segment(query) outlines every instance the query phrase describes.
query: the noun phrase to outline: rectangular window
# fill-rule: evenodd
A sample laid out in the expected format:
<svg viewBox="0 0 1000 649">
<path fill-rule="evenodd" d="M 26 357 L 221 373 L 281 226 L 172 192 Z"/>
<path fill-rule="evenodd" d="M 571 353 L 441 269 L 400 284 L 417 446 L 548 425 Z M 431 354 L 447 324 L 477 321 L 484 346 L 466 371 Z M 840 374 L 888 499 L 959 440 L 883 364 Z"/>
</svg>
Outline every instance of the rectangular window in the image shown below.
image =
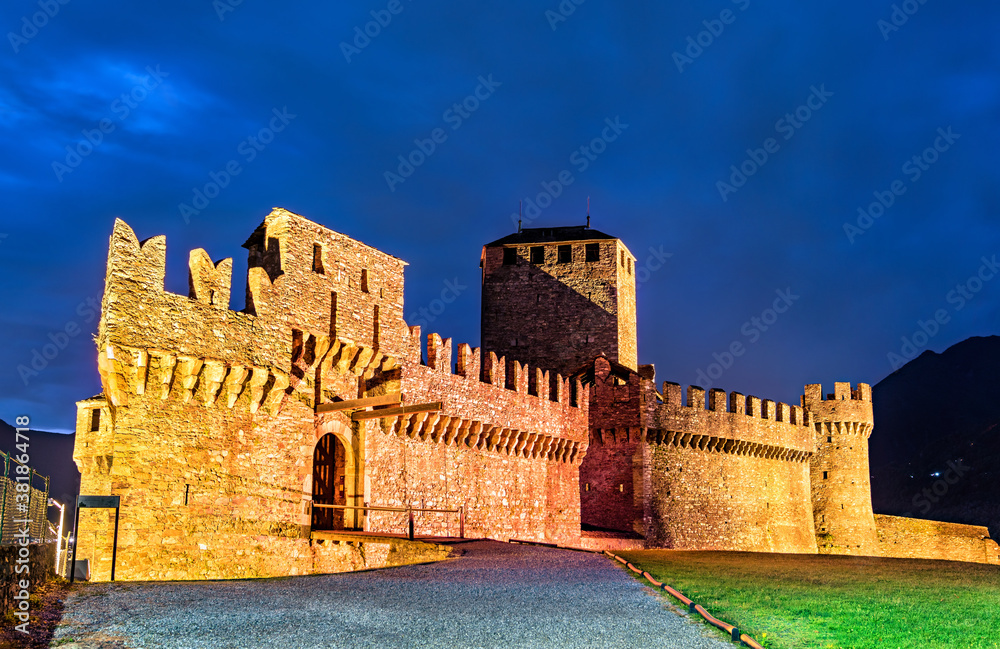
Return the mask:
<svg viewBox="0 0 1000 649">
<path fill-rule="evenodd" d="M 621 252 L 620 250 L 620 264 L 623 268 L 625 265 L 625 254 L 623 249 Z"/>
<path fill-rule="evenodd" d="M 559 245 L 558 248 L 558 263 L 568 263 L 572 262 L 572 245 Z"/>
<path fill-rule="evenodd" d="M 825 471 L 823 473 L 823 480 L 828 479 L 828 473 L 829 472 Z"/>
<path fill-rule="evenodd" d="M 318 244 L 314 244 L 313 249 L 313 256 L 312 271 L 323 275 L 324 269 L 322 255 L 322 246 Z"/>
<path fill-rule="evenodd" d="M 517 262 L 517 249 L 510 247 L 508 248 L 504 248 L 503 257 L 503 265 L 515 265 Z"/>
<path fill-rule="evenodd" d="M 596 262 L 600 260 L 600 248 L 598 243 L 588 243 L 585 247 L 586 254 L 585 258 L 587 262 Z"/>
<path fill-rule="evenodd" d="M 544 246 L 535 246 L 530 248 L 530 260 L 531 264 L 539 265 L 544 264 Z"/>
<path fill-rule="evenodd" d="M 90 431 L 93 432 L 99 431 L 100 427 L 100 414 L 101 412 L 99 408 L 97 408 L 92 410 L 91 423 L 90 427 Z"/>
<path fill-rule="evenodd" d="M 362 269 L 361 274 L 361 291 L 365 293 L 369 293 L 368 270 L 366 269 Z"/>
<path fill-rule="evenodd" d="M 631 257 L 630 259 L 629 257 L 627 260 L 627 271 L 629 275 L 631 275 L 633 270 Z"/>
</svg>

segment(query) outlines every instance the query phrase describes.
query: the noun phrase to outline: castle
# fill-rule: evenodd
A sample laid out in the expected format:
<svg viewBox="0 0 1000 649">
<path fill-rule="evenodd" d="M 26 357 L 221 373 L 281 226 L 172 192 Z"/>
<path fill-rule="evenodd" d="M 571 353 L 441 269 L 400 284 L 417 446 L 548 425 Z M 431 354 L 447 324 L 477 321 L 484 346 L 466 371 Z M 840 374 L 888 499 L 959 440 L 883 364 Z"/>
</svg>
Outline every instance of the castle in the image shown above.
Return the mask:
<svg viewBox="0 0 1000 649">
<path fill-rule="evenodd" d="M 411 523 L 417 534 L 528 540 L 584 548 L 654 547 L 933 558 L 1000 564 L 1000 550 L 984 528 L 875 515 L 871 507 L 867 441 L 873 426 L 870 386 L 839 383 L 825 396 L 819 385 L 807 385 L 799 405 L 667 382 L 656 386 L 653 366 L 637 364 L 635 258 L 622 241 L 586 226 L 525 229 L 484 246 L 482 253 L 482 348 L 472 348 L 407 325 L 403 317 L 403 261 L 285 210 L 275 208 L 245 243 L 249 258 L 245 309 L 230 310 L 232 260 L 215 261 L 202 249 L 189 253 L 189 296 L 164 291 L 166 241 L 161 235 L 140 242 L 127 224 L 117 220 L 111 237 L 97 348 L 103 393 L 78 403 L 75 460 L 82 474 L 81 494 L 122 496 L 116 575 L 124 579 L 195 579 L 295 575 L 420 561 L 410 546 L 391 540 Z M 89 560 L 94 580 L 110 578 L 114 516 L 108 510 L 82 510 L 78 533 L 78 556 Z"/>
</svg>

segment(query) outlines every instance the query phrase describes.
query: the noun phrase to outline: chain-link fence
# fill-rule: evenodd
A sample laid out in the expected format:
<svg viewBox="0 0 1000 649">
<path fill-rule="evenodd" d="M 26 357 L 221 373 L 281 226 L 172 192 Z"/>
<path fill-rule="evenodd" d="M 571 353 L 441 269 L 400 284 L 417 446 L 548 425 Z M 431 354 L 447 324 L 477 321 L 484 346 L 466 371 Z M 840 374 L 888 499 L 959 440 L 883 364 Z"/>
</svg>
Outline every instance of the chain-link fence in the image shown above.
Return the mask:
<svg viewBox="0 0 1000 649">
<path fill-rule="evenodd" d="M 3 462 L 3 475 L 0 479 L 0 491 L 2 495 L 0 502 L 0 545 L 16 543 L 19 536 L 27 526 L 31 542 L 45 542 L 49 537 L 48 506 L 49 478 L 41 475 L 31 468 L 6 453 L 0 451 Z"/>
</svg>

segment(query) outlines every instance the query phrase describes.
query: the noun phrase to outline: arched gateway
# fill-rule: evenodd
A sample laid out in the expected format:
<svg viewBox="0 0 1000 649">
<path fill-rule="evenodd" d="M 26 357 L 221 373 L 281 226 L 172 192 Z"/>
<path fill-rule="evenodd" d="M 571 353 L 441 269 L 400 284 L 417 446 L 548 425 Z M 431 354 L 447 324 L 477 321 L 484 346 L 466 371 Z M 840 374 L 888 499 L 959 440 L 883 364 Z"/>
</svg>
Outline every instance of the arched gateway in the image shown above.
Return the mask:
<svg viewBox="0 0 1000 649">
<path fill-rule="evenodd" d="M 313 530 L 344 530 L 345 511 L 341 509 L 333 509 L 316 505 L 347 505 L 346 480 L 346 451 L 344 445 L 334 433 L 327 433 L 320 438 L 314 450 L 312 490 L 313 506 L 311 525 Z"/>
</svg>

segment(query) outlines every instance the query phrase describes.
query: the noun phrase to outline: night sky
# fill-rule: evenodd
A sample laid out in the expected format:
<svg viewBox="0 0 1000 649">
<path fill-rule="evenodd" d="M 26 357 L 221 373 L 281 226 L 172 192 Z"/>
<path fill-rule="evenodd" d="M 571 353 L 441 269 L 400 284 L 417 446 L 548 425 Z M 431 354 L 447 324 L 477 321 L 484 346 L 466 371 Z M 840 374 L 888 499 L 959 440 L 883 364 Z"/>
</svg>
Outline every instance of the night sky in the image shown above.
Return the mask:
<svg viewBox="0 0 1000 649">
<path fill-rule="evenodd" d="M 1000 130 L 1000 7 L 994 2 L 813 2 L 722 0 L 632 7 L 596 0 L 492 3 L 445 2 L 279 3 L 227 0 L 143 4 L 74 0 L 5 0 L 0 11 L 5 40 L 0 60 L 1 304 L 0 419 L 29 415 L 35 429 L 72 430 L 76 401 L 101 391 L 92 336 L 103 286 L 108 240 L 115 216 L 131 224 L 140 239 L 167 234 L 167 290 L 187 294 L 187 252 L 203 246 L 213 258 L 235 257 L 232 309 L 243 309 L 247 256 L 240 246 L 273 206 L 281 206 L 408 261 L 405 310 L 412 325 L 437 310 L 423 330 L 478 344 L 480 246 L 515 230 L 518 201 L 525 200 L 525 226 L 583 224 L 589 195 L 594 228 L 622 238 L 638 259 L 639 362 L 656 364 L 657 379 L 720 388 L 796 403 L 805 382 L 877 382 L 893 370 L 890 353 L 906 357 L 998 331 L 1000 281 L 992 281 L 1000 248 Z M 446 289 L 460 294 L 445 307 L 436 301 Z"/>
</svg>

